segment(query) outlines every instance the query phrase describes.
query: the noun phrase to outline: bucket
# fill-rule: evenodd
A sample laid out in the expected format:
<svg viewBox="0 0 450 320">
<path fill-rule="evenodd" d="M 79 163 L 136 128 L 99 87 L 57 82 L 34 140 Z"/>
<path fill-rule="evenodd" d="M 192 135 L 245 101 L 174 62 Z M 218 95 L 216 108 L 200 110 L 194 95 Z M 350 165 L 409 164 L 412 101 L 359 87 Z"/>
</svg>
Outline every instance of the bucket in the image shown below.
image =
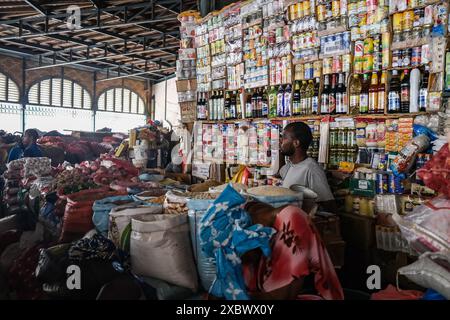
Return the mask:
<svg viewBox="0 0 450 320">
<path fill-rule="evenodd" d="M 313 191 L 313 190 L 301 185 L 295 184 L 290 187 L 291 191 L 300 192 L 303 194 L 303 198 L 302 211 L 303 209 L 306 213 L 310 213 L 313 210 L 316 205 L 318 196 L 316 192 Z"/>
</svg>

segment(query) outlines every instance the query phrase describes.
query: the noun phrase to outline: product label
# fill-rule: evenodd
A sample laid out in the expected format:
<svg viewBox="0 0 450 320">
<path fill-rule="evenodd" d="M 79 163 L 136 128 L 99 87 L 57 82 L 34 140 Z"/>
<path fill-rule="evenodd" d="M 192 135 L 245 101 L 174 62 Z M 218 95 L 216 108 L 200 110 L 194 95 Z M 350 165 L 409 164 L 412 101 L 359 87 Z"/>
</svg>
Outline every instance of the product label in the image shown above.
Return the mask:
<svg viewBox="0 0 450 320">
<path fill-rule="evenodd" d="M 329 113 L 329 105 L 328 96 L 327 94 L 323 94 L 321 98 L 321 113 Z"/>
<path fill-rule="evenodd" d="M 358 107 L 359 101 L 359 95 L 351 95 L 350 98 L 350 108 L 353 109 Z"/>
<path fill-rule="evenodd" d="M 409 102 L 410 95 L 410 91 L 409 88 L 406 87 L 401 89 L 401 101 L 404 102 Z"/>
<path fill-rule="evenodd" d="M 343 99 L 344 98 L 342 93 L 336 93 L 336 112 L 339 113 L 344 113 L 343 106 L 344 108 L 344 104 Z"/>
<path fill-rule="evenodd" d="M 361 94 L 360 97 L 360 110 L 362 111 L 366 111 L 368 110 L 369 100 L 368 94 Z"/>
<path fill-rule="evenodd" d="M 277 101 L 277 112 L 278 116 L 283 117 L 284 115 L 283 100 L 284 102 L 283 95 L 284 94 L 278 94 Z"/>
<path fill-rule="evenodd" d="M 334 94 L 330 94 L 329 97 L 329 112 L 331 113 L 335 111 L 336 109 L 336 98 Z"/>
<path fill-rule="evenodd" d="M 291 116 L 291 93 L 285 93 L 284 98 L 284 115 L 282 116 Z"/>
<path fill-rule="evenodd" d="M 262 103 L 262 115 L 263 117 L 268 115 L 269 111 L 269 107 L 267 103 L 264 100 Z"/>
<path fill-rule="evenodd" d="M 312 112 L 314 113 L 318 113 L 318 109 L 319 105 L 318 97 L 316 96 L 315 95 L 312 99 Z"/>
</svg>

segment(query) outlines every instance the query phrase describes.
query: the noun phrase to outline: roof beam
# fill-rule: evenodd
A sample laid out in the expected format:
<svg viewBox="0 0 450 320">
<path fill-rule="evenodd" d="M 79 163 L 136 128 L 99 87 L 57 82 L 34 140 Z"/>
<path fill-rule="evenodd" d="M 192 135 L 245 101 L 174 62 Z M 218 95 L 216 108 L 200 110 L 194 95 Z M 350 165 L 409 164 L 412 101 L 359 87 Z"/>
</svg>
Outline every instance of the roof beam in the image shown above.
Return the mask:
<svg viewBox="0 0 450 320">
<path fill-rule="evenodd" d="M 143 75 L 148 74 L 153 74 L 160 75 L 160 72 L 165 71 L 173 70 L 176 68 L 174 67 L 170 67 L 172 68 L 157 69 L 146 71 L 120 76 L 108 78 L 97 80 L 97 82 L 100 82 L 114 80 L 119 79 L 126 78 Z"/>
<path fill-rule="evenodd" d="M 46 16 L 46 11 L 40 4 L 33 0 L 24 0 L 25 2 L 40 14 L 44 16 Z"/>
<path fill-rule="evenodd" d="M 126 53 L 114 54 L 113 55 L 101 56 L 73 61 L 64 62 L 56 64 L 34 67 L 27 69 L 28 70 L 35 70 L 48 68 L 69 65 L 73 65 L 82 63 L 87 62 L 97 61 L 114 58 L 119 57 L 130 56 L 136 54 L 150 53 L 155 51 L 159 51 L 161 49 L 157 48 L 151 48 L 153 49 L 136 51 Z M 167 47 L 163 49 L 174 49 L 179 47 L 177 46 L 173 46 L 171 47 Z M 145 59 L 148 61 L 153 61 L 158 60 L 155 58 L 153 59 Z"/>
<path fill-rule="evenodd" d="M 78 32 L 93 31 L 104 31 L 104 29 L 113 28 L 123 27 L 142 24 L 148 24 L 165 22 L 169 22 L 174 20 L 174 16 L 164 16 L 154 20 L 148 19 L 139 21 L 127 22 L 123 22 L 114 24 L 102 25 L 95 25 L 83 26 L 79 29 L 75 29 L 71 30 L 64 26 L 64 29 L 50 30 L 43 30 L 35 29 L 40 31 L 24 34 L 19 34 L 9 35 L 0 37 L 0 40 L 16 39 L 23 38 L 27 38 L 41 36 L 48 36 L 69 33 L 73 34 Z M 14 26 L 19 27 L 19 24 L 10 24 L 13 28 Z M 26 22 L 22 22 L 22 25 L 29 24 Z"/>
</svg>

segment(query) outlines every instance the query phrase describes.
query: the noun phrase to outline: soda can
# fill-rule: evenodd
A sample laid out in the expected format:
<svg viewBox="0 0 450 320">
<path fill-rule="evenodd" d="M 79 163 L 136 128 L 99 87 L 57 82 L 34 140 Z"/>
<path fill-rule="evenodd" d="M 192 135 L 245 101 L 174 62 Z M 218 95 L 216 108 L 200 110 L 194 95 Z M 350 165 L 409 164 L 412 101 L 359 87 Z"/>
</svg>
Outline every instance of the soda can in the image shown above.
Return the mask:
<svg viewBox="0 0 450 320">
<path fill-rule="evenodd" d="M 322 66 L 322 62 L 320 61 L 315 61 L 313 64 L 313 69 L 314 69 L 313 73 L 313 77 L 315 78 L 319 78 L 321 75 Z"/>
<path fill-rule="evenodd" d="M 364 72 L 368 72 L 373 70 L 373 64 L 374 60 L 373 55 L 369 54 L 368 55 L 364 55 L 363 59 L 363 70 Z"/>
<path fill-rule="evenodd" d="M 341 57 L 339 56 L 333 56 L 332 69 L 332 73 L 341 73 L 342 71 L 342 66 Z"/>
<path fill-rule="evenodd" d="M 317 16 L 318 22 L 321 22 L 325 20 L 326 18 L 326 6 L 325 4 L 321 4 L 317 6 Z"/>
<path fill-rule="evenodd" d="M 403 50 L 395 50 L 393 51 L 392 62 L 392 67 L 402 67 L 403 63 Z M 394 57 L 395 54 L 395 59 Z"/>
<path fill-rule="evenodd" d="M 338 0 L 332 0 L 332 16 L 334 17 L 338 17 L 340 14 L 340 1 Z M 305 2 L 307 2 L 306 0 Z"/>
<path fill-rule="evenodd" d="M 386 69 L 389 68 L 390 62 L 389 60 L 390 54 L 389 50 L 383 50 L 382 55 L 382 69 Z"/>
<path fill-rule="evenodd" d="M 363 71 L 363 62 L 361 57 L 355 57 L 354 66 L 354 72 L 357 73 L 362 73 Z"/>
<path fill-rule="evenodd" d="M 414 16 L 414 11 L 412 10 L 407 10 L 403 12 L 403 23 L 402 30 L 404 31 L 411 30 L 413 26 Z"/>
<path fill-rule="evenodd" d="M 373 51 L 376 52 L 380 52 L 382 48 L 381 47 L 381 41 L 380 37 L 376 36 L 375 38 L 374 36 L 373 43 Z"/>
<path fill-rule="evenodd" d="M 303 5 L 303 15 L 305 16 L 309 16 L 311 13 L 311 6 L 310 1 L 304 1 L 298 5 Z"/>
<path fill-rule="evenodd" d="M 324 58 L 323 61 L 323 73 L 326 74 L 331 74 L 332 72 L 332 70 L 333 58 Z"/>
<path fill-rule="evenodd" d="M 372 54 L 374 51 L 374 42 L 372 38 L 366 38 L 364 41 L 364 53 L 365 55 Z"/>
<path fill-rule="evenodd" d="M 413 27 L 421 27 L 424 23 L 424 14 L 425 12 L 423 8 L 419 8 L 421 9 L 415 9 L 414 12 L 414 18 Z"/>
<path fill-rule="evenodd" d="M 342 72 L 346 73 L 350 73 L 351 65 L 351 55 L 349 54 L 347 54 L 342 56 Z"/>
<path fill-rule="evenodd" d="M 426 25 L 432 25 L 433 23 L 433 6 L 429 5 L 431 6 L 426 6 L 424 10 L 424 15 L 423 24 Z"/>
<path fill-rule="evenodd" d="M 426 44 L 422 46 L 421 53 L 421 63 L 424 64 L 428 64 L 430 59 L 430 48 L 429 44 Z"/>
<path fill-rule="evenodd" d="M 411 64 L 412 49 L 411 48 L 407 48 L 409 49 L 402 50 L 402 67 L 410 66 Z"/>
<path fill-rule="evenodd" d="M 392 174 L 389 175 L 388 186 L 388 192 L 391 193 L 397 194 L 401 194 L 404 192 L 404 188 L 402 183 L 402 179 Z"/>
<path fill-rule="evenodd" d="M 355 58 L 358 57 L 363 57 L 364 53 L 364 41 L 358 40 L 360 41 L 356 41 L 355 44 L 354 54 Z"/>
<path fill-rule="evenodd" d="M 421 64 L 421 47 L 414 47 L 412 50 L 411 61 L 411 65 L 413 66 L 417 66 Z"/>
<path fill-rule="evenodd" d="M 382 36 L 381 44 L 382 50 L 385 50 L 390 48 L 390 33 L 386 32 L 387 33 L 383 33 Z"/>
<path fill-rule="evenodd" d="M 348 3 L 348 15 L 351 16 L 357 16 L 358 12 L 358 3 L 356 2 L 352 2 Z"/>
<path fill-rule="evenodd" d="M 344 32 L 343 35 L 343 44 L 344 48 L 350 48 L 351 44 L 351 36 L 350 32 Z"/>
<path fill-rule="evenodd" d="M 403 28 L 403 14 L 401 13 L 395 13 L 393 16 L 393 31 L 396 32 L 401 32 Z"/>
<path fill-rule="evenodd" d="M 379 194 L 384 194 L 388 192 L 388 176 L 384 174 L 376 174 L 376 193 Z"/>
</svg>

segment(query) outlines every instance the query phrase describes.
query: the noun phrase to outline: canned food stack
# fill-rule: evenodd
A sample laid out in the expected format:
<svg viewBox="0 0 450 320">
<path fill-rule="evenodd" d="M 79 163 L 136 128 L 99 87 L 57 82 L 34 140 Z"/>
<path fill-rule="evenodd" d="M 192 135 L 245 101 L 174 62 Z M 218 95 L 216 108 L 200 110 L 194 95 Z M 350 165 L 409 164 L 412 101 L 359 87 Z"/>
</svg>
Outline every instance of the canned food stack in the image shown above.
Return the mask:
<svg viewBox="0 0 450 320">
<path fill-rule="evenodd" d="M 197 74 L 198 92 L 206 93 L 211 90 L 211 58 L 210 53 L 209 38 L 208 25 L 204 20 L 196 27 L 196 42 L 195 40 L 197 51 Z"/>
<path fill-rule="evenodd" d="M 196 31 L 198 26 L 199 16 L 197 12 L 188 11 L 180 14 L 178 18 L 181 24 L 180 27 L 180 46 L 177 63 L 177 82 L 176 82 L 178 97 L 178 101 L 180 104 L 180 113 L 182 122 L 187 123 L 196 120 L 197 101 L 197 55 L 196 46 L 197 42 Z"/>
<path fill-rule="evenodd" d="M 263 36 L 262 13 L 262 1 L 254 1 L 241 6 L 241 15 L 243 26 L 243 36 L 244 68 L 244 87 L 247 89 L 262 87 L 268 85 L 269 78 L 268 74 L 267 53 L 267 49 L 266 42 Z M 272 10 L 276 9 L 272 4 Z M 278 0 L 276 8 L 278 11 Z"/>
<path fill-rule="evenodd" d="M 317 19 L 319 23 L 319 30 L 329 30 L 335 28 L 341 27 L 347 25 L 348 18 L 347 13 L 347 0 L 317 0 Z"/>
<path fill-rule="evenodd" d="M 244 73 L 243 57 L 242 44 L 243 46 L 242 37 L 242 22 L 240 12 L 240 5 L 236 4 L 231 6 L 225 13 L 225 18 L 224 22 L 225 30 L 226 55 L 227 77 L 227 90 L 239 90 L 243 85 L 242 80 Z"/>
<path fill-rule="evenodd" d="M 225 35 L 224 16 L 224 12 L 220 12 L 218 13 L 213 13 L 208 22 L 209 40 L 210 44 L 211 62 L 211 70 L 212 90 L 226 90 L 226 58 Z"/>
<path fill-rule="evenodd" d="M 178 18 L 181 24 L 180 29 L 180 48 L 178 53 L 177 68 L 177 79 L 182 80 L 188 80 L 196 78 L 196 49 L 195 51 L 196 33 L 197 21 L 199 16 L 197 12 L 191 12 L 189 11 L 184 13 L 180 14 Z"/>
</svg>

